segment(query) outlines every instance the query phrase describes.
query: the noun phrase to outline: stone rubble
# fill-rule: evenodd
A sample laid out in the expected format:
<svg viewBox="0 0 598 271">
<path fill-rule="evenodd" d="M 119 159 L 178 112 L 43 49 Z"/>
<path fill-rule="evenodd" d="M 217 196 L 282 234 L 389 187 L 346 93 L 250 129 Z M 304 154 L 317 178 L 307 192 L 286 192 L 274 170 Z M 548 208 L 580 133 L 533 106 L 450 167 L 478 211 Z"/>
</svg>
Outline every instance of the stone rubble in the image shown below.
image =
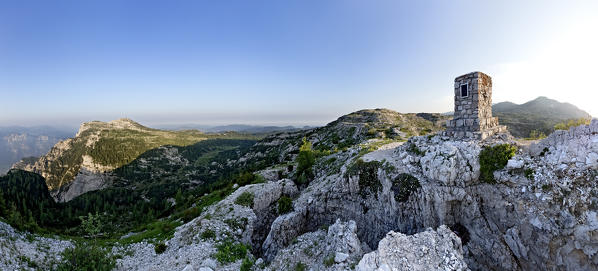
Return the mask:
<svg viewBox="0 0 598 271">
<path fill-rule="evenodd" d="M 365 254 L 355 269 L 361 271 L 382 270 L 411 271 L 448 271 L 452 270 L 457 271 L 469 270 L 463 258 L 461 244 L 461 240 L 446 226 L 442 225 L 435 231 L 431 229 L 410 236 L 392 231 L 387 234 L 385 238 L 380 241 L 377 250 L 371 253 Z"/>
<path fill-rule="evenodd" d="M 34 267 L 51 267 L 53 263 L 58 263 L 61 259 L 61 254 L 66 248 L 73 247 L 73 243 L 70 241 L 32 235 L 31 234 L 18 232 L 9 225 L 0 221 L 0 270 L 38 270 Z"/>
</svg>

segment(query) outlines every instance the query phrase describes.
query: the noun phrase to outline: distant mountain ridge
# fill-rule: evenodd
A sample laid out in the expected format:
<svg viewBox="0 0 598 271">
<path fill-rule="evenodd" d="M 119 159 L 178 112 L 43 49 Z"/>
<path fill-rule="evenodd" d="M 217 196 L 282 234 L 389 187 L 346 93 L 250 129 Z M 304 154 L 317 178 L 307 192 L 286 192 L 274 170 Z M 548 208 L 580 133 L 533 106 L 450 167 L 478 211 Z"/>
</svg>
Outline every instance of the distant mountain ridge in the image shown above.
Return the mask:
<svg viewBox="0 0 598 271">
<path fill-rule="evenodd" d="M 59 128 L 47 126 L 21 127 L 19 126 L 11 126 L 7 127 L 0 127 L 0 175 L 4 174 L 14 163 L 25 157 L 40 156 L 46 153 L 58 142 L 71 136 L 75 133 L 65 128 Z"/>
<path fill-rule="evenodd" d="M 553 131 L 556 124 L 570 119 L 591 118 L 591 115 L 584 111 L 569 103 L 564 103 L 541 96 L 531 101 L 521 104 L 517 104 L 510 102 L 503 102 L 493 105 L 493 115 L 499 117 L 499 123 L 507 126 L 512 135 L 522 138 L 530 135 L 531 131 L 536 130 L 547 135 Z"/>
<path fill-rule="evenodd" d="M 300 127 L 289 125 L 284 126 L 266 125 L 257 125 L 239 124 L 219 125 L 215 126 L 211 125 L 183 124 L 181 125 L 162 125 L 157 127 L 159 128 L 171 130 L 186 130 L 195 129 L 203 132 L 210 133 L 232 132 L 245 133 L 259 134 L 264 133 L 269 133 L 291 131 L 295 131 L 307 129 L 314 128 L 313 126 L 306 126 Z"/>
</svg>

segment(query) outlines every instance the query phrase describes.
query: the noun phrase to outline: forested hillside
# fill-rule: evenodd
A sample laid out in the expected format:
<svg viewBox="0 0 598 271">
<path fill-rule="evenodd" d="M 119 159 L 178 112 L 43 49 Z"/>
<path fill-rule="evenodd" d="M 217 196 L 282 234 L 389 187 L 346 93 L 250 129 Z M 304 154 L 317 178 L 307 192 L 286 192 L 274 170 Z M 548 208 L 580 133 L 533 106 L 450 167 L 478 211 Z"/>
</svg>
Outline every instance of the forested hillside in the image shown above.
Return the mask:
<svg viewBox="0 0 598 271">
<path fill-rule="evenodd" d="M 260 138 L 257 136 L 233 133 L 211 134 L 205 134 L 195 130 L 177 131 L 158 130 L 145 127 L 129 119 L 121 119 L 106 123 L 97 121 L 82 124 L 76 136 L 58 143 L 46 154 L 33 163 L 21 163 L 16 167 L 38 173 L 44 177 L 49 188 L 57 199 L 66 200 L 85 192 L 110 186 L 112 178 L 106 174 L 110 175 L 112 171 L 126 166 L 134 161 L 141 155 L 162 146 L 173 146 L 184 147 L 209 139 L 247 139 L 254 140 Z M 79 175 L 78 187 L 84 187 L 74 191 L 67 191 Z M 91 182 L 90 178 L 96 179 L 95 185 L 91 187 L 85 182 Z M 123 174 L 132 167 L 128 167 L 118 171 Z M 60 195 L 68 192 L 67 196 Z"/>
</svg>

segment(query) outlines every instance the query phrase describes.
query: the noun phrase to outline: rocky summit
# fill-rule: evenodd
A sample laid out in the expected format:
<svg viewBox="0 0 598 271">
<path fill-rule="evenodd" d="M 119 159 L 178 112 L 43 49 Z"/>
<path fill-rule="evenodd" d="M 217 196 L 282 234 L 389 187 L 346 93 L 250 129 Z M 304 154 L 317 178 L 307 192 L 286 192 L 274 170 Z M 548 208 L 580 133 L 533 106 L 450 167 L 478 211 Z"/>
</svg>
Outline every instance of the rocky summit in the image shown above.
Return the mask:
<svg viewBox="0 0 598 271">
<path fill-rule="evenodd" d="M 486 139 L 449 137 L 437 132 L 434 121 L 415 115 L 404 115 L 383 110 L 358 112 L 341 118 L 325 127 L 301 131 L 282 132 L 268 136 L 219 165 L 254 169 L 251 175 L 243 175 L 216 189 L 196 193 L 169 199 L 169 208 L 153 222 L 133 229 L 115 238 L 96 233 L 97 238 L 107 238 L 105 250 L 115 270 L 449 270 L 598 270 L 598 242 L 595 237 L 598 223 L 598 120 L 566 131 L 558 131 L 539 141 L 517 141 L 507 133 L 498 133 Z M 57 259 L 48 269 L 58 266 L 78 244 L 68 239 L 17 232 L 8 224 L 0 223 L 0 251 L 11 256 L 0 259 L 0 270 L 33 269 L 49 257 Z M 181 162 L 181 157 L 172 151 L 164 159 Z M 152 193 L 142 195 L 150 202 Z"/>
</svg>

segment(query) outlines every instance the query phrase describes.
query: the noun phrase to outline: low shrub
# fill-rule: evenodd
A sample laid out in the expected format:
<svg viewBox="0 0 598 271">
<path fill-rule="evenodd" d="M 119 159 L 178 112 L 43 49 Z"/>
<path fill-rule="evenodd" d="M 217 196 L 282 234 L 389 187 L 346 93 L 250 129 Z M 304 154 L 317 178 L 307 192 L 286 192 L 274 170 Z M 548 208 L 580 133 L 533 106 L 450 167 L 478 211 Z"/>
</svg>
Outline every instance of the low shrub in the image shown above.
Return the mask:
<svg viewBox="0 0 598 271">
<path fill-rule="evenodd" d="M 203 240 L 213 239 L 217 236 L 216 235 L 214 231 L 210 229 L 206 229 L 200 234 L 200 238 Z"/>
<path fill-rule="evenodd" d="M 231 227 L 231 229 L 235 231 L 241 229 L 241 230 L 245 229 L 245 228 L 248 223 L 248 218 L 244 217 L 238 219 L 230 218 L 223 221 L 230 227 Z"/>
<path fill-rule="evenodd" d="M 402 173 L 397 176 L 393 181 L 393 185 L 392 185 L 391 189 L 394 193 L 396 202 L 404 202 L 408 200 L 411 194 L 421 187 L 418 179 L 411 175 L 406 173 Z"/>
<path fill-rule="evenodd" d="M 334 265 L 335 261 L 334 255 L 329 255 L 331 256 L 326 257 L 323 262 L 324 266 L 327 267 L 332 267 L 330 266 Z"/>
<path fill-rule="evenodd" d="M 579 118 L 581 119 L 572 119 L 559 123 L 557 123 L 554 127 L 555 130 L 568 130 L 569 128 L 578 126 L 583 125 L 588 125 L 591 123 L 591 119 L 583 118 Z"/>
<path fill-rule="evenodd" d="M 549 151 L 549 148 L 545 147 L 539 155 L 541 157 L 545 156 Z"/>
<path fill-rule="evenodd" d="M 246 172 L 241 174 L 240 174 L 234 178 L 233 182 L 239 185 L 240 186 L 251 184 L 261 183 L 265 182 L 265 179 L 260 175 L 255 174 L 250 172 Z"/>
<path fill-rule="evenodd" d="M 351 165 L 347 170 L 344 177 L 358 176 L 358 180 L 360 188 L 360 193 L 364 198 L 368 193 L 372 193 L 377 196 L 377 192 L 381 190 L 382 186 L 378 179 L 378 169 L 382 166 L 381 162 L 377 161 L 364 162 L 362 159 L 359 159 Z"/>
<path fill-rule="evenodd" d="M 530 130 L 529 137 L 527 139 L 535 140 L 542 139 L 546 138 L 546 134 L 544 132 L 537 130 L 532 130 L 531 132 Z"/>
<path fill-rule="evenodd" d="M 414 143 L 410 143 L 407 149 L 408 152 L 415 154 L 419 156 L 421 156 L 425 155 L 425 151 L 421 151 Z"/>
<path fill-rule="evenodd" d="M 294 271 L 303 271 L 307 270 L 307 266 L 303 263 L 302 262 L 298 262 L 298 264 L 297 262 L 294 268 Z"/>
<path fill-rule="evenodd" d="M 202 208 L 195 206 L 197 207 L 194 207 L 184 210 L 182 216 L 183 222 L 187 223 L 188 222 L 192 220 L 201 214 L 202 210 Z"/>
<path fill-rule="evenodd" d="M 62 254 L 63 262 L 57 265 L 56 271 L 89 270 L 105 271 L 112 270 L 116 265 L 116 260 L 110 255 L 108 250 L 86 243 L 79 243 L 74 247 L 65 249 Z"/>
<path fill-rule="evenodd" d="M 254 264 L 254 261 L 248 257 L 245 257 L 240 267 L 240 271 L 250 271 Z"/>
<path fill-rule="evenodd" d="M 248 248 L 245 244 L 239 243 L 235 243 L 230 240 L 226 240 L 216 246 L 217 252 L 213 255 L 216 260 L 222 264 L 225 264 L 235 262 L 246 257 L 247 252 Z"/>
<path fill-rule="evenodd" d="M 499 170 L 505 167 L 509 159 L 513 157 L 517 151 L 517 147 L 509 144 L 500 144 L 495 146 L 490 147 L 486 147 L 481 151 L 479 155 L 480 171 L 480 181 L 487 183 L 496 183 L 496 180 L 494 178 L 494 171 Z"/>
<path fill-rule="evenodd" d="M 252 208 L 254 199 L 254 194 L 246 191 L 247 192 L 244 192 L 235 199 L 235 204 L 241 205 L 244 206 Z"/>
<path fill-rule="evenodd" d="M 293 209 L 292 199 L 286 196 L 283 196 L 279 198 L 278 203 L 278 214 L 280 215 L 288 213 Z"/>
<path fill-rule="evenodd" d="M 154 245 L 154 249 L 156 254 L 160 254 L 164 252 L 165 252 L 165 251 L 167 247 L 165 243 L 159 242 L 161 243 L 158 243 Z"/>
<path fill-rule="evenodd" d="M 532 180 L 533 180 L 535 172 L 536 171 L 530 168 L 526 168 L 528 169 L 525 169 L 524 174 L 527 179 Z"/>
</svg>

